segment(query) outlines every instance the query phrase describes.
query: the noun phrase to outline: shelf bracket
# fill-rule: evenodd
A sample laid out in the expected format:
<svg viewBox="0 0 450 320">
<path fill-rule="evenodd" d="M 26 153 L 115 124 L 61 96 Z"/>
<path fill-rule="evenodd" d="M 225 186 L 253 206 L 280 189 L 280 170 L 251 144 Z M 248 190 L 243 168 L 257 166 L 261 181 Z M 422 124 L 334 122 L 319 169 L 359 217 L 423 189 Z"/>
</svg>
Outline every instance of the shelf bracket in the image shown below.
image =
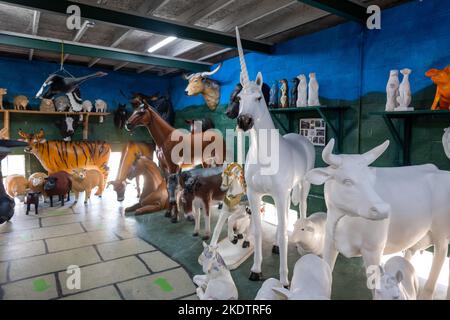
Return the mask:
<svg viewBox="0 0 450 320">
<path fill-rule="evenodd" d="M 405 153 L 407 152 L 406 147 L 406 141 L 404 141 L 401 137 L 401 135 L 395 127 L 393 123 L 391 118 L 387 115 L 385 113 L 382 117 L 399 149 L 402 150 L 403 154 L 401 163 L 404 165 L 408 165 L 409 160 L 409 156 Z"/>
</svg>

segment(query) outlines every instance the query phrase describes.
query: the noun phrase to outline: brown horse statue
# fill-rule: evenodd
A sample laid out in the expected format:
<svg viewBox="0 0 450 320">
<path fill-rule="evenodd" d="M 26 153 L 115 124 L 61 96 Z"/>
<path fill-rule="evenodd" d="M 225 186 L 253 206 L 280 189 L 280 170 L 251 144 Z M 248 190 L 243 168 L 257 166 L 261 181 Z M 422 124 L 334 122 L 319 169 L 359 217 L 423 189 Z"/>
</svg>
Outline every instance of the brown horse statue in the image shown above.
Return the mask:
<svg viewBox="0 0 450 320">
<path fill-rule="evenodd" d="M 136 212 L 137 215 L 157 212 L 168 208 L 168 195 L 166 183 L 158 166 L 149 158 L 138 154 L 130 168 L 127 178 L 131 180 L 143 174 L 145 182 L 142 193 L 138 203 L 131 207 L 125 209 L 125 213 L 132 212 Z"/>
<path fill-rule="evenodd" d="M 153 160 L 154 146 L 151 144 L 143 142 L 135 142 L 129 141 L 122 151 L 118 174 L 116 180 L 108 182 L 108 187 L 112 185 L 114 190 L 117 195 L 117 200 L 120 202 L 124 201 L 125 196 L 125 192 L 127 184 L 127 177 L 131 167 L 136 159 L 136 155 L 140 154 Z M 137 196 L 139 199 L 141 194 L 140 183 L 140 176 L 137 176 L 136 179 L 137 192 Z"/>
<path fill-rule="evenodd" d="M 166 171 L 166 176 L 178 173 L 183 169 L 192 168 L 199 165 L 207 167 L 213 163 L 219 165 L 223 164 L 226 153 L 226 146 L 222 136 L 219 132 L 212 130 L 205 132 L 191 133 L 186 130 L 175 129 L 171 126 L 143 99 L 141 106 L 135 110 L 133 114 L 128 120 L 126 126 L 127 130 L 131 131 L 140 126 L 146 127 L 151 135 L 157 147 L 157 153 L 158 159 Z M 169 207 L 172 217 L 172 222 L 178 222 L 178 216 L 176 202 L 176 198 L 171 198 Z M 194 149 L 199 144 L 199 150 Z"/>
</svg>

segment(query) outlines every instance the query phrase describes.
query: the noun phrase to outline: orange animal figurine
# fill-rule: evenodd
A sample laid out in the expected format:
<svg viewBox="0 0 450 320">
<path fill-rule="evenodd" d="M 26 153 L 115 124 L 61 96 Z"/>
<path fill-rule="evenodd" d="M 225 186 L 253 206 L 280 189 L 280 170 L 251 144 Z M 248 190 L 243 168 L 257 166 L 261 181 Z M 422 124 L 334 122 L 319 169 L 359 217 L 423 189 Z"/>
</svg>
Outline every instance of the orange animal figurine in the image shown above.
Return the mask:
<svg viewBox="0 0 450 320">
<path fill-rule="evenodd" d="M 450 109 L 450 66 L 449 66 L 442 70 L 434 69 L 429 70 L 426 74 L 426 76 L 431 78 L 433 82 L 437 85 L 437 90 L 435 98 L 431 109 L 434 110 L 440 109 L 443 110 Z"/>
</svg>

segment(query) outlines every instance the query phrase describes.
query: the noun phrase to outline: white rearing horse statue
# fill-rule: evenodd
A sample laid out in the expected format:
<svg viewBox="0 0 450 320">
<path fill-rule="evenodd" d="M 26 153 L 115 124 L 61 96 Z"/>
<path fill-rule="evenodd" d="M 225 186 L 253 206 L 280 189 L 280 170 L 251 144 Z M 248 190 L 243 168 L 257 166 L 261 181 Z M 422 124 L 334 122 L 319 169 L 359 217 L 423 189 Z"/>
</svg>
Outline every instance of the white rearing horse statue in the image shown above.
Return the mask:
<svg viewBox="0 0 450 320">
<path fill-rule="evenodd" d="M 240 99 L 240 107 L 238 119 L 238 125 L 240 129 L 250 132 L 250 148 L 246 159 L 245 172 L 247 187 L 247 193 L 252 213 L 252 227 L 254 232 L 255 242 L 254 262 L 251 272 L 250 280 L 257 281 L 262 279 L 261 269 L 262 259 L 262 233 L 261 218 L 259 212 L 263 195 L 269 195 L 273 197 L 277 211 L 278 222 L 277 233 L 277 241 L 279 245 L 280 259 L 280 281 L 285 286 L 289 286 L 287 260 L 288 238 L 287 230 L 288 212 L 290 205 L 290 195 L 293 190 L 293 198 L 299 197 L 301 213 L 302 217 L 306 217 L 307 199 L 311 184 L 304 179 L 307 172 L 315 167 L 315 149 L 311 142 L 297 134 L 288 134 L 282 137 L 275 127 L 268 109 L 262 92 L 263 80 L 262 73 L 258 74 L 255 82 L 250 82 L 238 28 L 236 28 L 236 34 L 241 66 L 241 83 L 243 88 L 239 95 Z M 271 150 L 270 158 L 266 159 L 268 150 Z"/>
</svg>

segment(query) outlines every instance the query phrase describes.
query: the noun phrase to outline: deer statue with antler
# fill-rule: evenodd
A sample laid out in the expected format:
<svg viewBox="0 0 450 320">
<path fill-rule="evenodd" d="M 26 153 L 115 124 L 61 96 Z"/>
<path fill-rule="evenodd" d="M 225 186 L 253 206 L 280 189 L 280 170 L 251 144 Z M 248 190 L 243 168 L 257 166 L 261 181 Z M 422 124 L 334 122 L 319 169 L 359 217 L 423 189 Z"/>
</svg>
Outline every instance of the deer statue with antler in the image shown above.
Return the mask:
<svg viewBox="0 0 450 320">
<path fill-rule="evenodd" d="M 208 72 L 197 73 L 189 75 L 184 75 L 184 77 L 189 83 L 185 91 L 186 95 L 191 96 L 195 96 L 201 94 L 204 98 L 207 105 L 210 110 L 215 111 L 219 103 L 220 97 L 220 86 L 218 82 L 209 78 L 211 76 L 217 73 L 221 69 L 222 65 L 220 64 L 214 71 Z"/>
</svg>

